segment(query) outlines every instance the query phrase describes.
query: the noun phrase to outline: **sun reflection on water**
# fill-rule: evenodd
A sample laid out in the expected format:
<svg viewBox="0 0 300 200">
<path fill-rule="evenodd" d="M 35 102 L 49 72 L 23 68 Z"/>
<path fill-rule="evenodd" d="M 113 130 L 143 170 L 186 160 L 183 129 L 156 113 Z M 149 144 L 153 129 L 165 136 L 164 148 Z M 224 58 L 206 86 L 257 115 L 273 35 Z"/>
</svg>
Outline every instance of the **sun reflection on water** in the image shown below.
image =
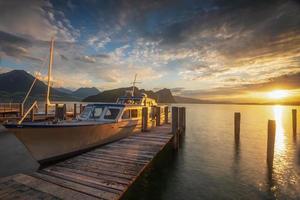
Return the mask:
<svg viewBox="0 0 300 200">
<path fill-rule="evenodd" d="M 285 138 L 284 134 L 285 132 L 283 125 L 283 108 L 284 107 L 276 105 L 278 106 L 273 106 L 273 109 L 274 117 L 276 121 L 276 130 L 275 147 L 275 153 L 277 154 L 281 154 L 285 151 L 286 147 Z"/>
</svg>

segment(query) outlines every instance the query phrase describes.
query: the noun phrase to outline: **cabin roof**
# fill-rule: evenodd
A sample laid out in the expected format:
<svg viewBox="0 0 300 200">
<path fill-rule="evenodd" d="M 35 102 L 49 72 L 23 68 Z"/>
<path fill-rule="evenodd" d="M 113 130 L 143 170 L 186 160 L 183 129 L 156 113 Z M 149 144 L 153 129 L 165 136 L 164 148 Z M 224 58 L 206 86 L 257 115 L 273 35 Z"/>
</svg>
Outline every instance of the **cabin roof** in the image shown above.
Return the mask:
<svg viewBox="0 0 300 200">
<path fill-rule="evenodd" d="M 124 104 L 110 103 L 92 103 L 94 104 L 89 104 L 86 106 L 108 106 L 121 107 L 125 107 L 125 105 Z"/>
</svg>

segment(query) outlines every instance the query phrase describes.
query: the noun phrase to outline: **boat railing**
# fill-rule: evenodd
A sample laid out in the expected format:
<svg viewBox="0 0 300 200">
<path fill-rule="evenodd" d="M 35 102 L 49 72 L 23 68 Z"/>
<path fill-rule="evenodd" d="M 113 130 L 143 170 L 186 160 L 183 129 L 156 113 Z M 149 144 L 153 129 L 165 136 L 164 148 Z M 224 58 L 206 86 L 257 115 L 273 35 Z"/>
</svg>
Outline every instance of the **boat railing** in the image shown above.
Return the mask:
<svg viewBox="0 0 300 200">
<path fill-rule="evenodd" d="M 37 107 L 37 101 L 34 101 L 34 102 L 24 115 L 25 116 L 21 116 L 23 117 L 18 121 L 19 126 L 20 125 L 31 111 L 33 111 L 34 108 Z"/>
<path fill-rule="evenodd" d="M 20 104 L 18 103 L 0 103 L 0 113 L 11 112 L 18 111 L 19 109 Z"/>
</svg>

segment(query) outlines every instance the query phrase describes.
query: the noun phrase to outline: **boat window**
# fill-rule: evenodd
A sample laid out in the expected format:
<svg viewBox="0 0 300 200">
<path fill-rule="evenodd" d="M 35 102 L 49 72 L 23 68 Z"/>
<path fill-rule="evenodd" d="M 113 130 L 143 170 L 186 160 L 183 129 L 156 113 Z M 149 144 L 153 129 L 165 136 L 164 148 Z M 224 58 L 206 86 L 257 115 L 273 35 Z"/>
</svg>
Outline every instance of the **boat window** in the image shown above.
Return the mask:
<svg viewBox="0 0 300 200">
<path fill-rule="evenodd" d="M 138 113 L 137 109 L 132 109 L 131 112 L 131 118 L 137 118 L 138 117 Z"/>
<path fill-rule="evenodd" d="M 113 120 L 116 119 L 119 113 L 120 109 L 116 108 L 108 108 L 108 109 L 105 114 L 104 117 L 104 119 L 109 119 Z"/>
<path fill-rule="evenodd" d="M 92 109 L 92 107 L 85 107 L 81 114 L 80 113 L 80 118 L 85 118 L 89 117 L 90 113 Z"/>
<path fill-rule="evenodd" d="M 103 108 L 101 107 L 96 107 L 93 112 L 92 118 L 99 118 L 101 115 L 103 111 Z"/>
<path fill-rule="evenodd" d="M 126 110 L 123 112 L 122 119 L 129 119 L 130 117 L 130 110 Z"/>
</svg>

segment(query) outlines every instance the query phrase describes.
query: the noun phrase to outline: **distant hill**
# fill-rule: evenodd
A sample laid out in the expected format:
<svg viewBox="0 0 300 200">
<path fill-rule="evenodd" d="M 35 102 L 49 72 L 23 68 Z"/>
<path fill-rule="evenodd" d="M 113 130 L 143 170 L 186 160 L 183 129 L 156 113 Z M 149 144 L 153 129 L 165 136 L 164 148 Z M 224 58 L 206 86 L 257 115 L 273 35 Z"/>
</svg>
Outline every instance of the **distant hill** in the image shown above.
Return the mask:
<svg viewBox="0 0 300 200">
<path fill-rule="evenodd" d="M 8 101 L 13 102 L 21 102 L 25 96 L 31 85 L 34 79 L 32 75 L 23 70 L 14 70 L 6 73 L 0 74 L 0 102 L 6 102 Z M 35 100 L 44 100 L 46 93 L 47 89 L 47 85 L 43 82 L 39 80 L 37 80 L 32 90 L 30 95 L 30 99 Z M 50 93 L 51 93 L 50 99 L 55 101 L 58 100 L 66 100 L 75 101 L 79 100 L 79 98 L 66 93 L 51 87 Z"/>
<path fill-rule="evenodd" d="M 132 89 L 132 87 L 129 87 L 125 88 L 120 88 L 111 90 L 107 90 L 99 93 L 100 94 L 90 96 L 82 100 L 85 102 L 116 102 L 117 98 L 124 95 L 126 92 Z M 148 95 L 148 97 L 155 99 L 160 103 L 175 103 L 175 101 L 170 90 L 168 89 L 163 89 L 156 92 L 151 91 L 147 91 L 143 89 L 139 90 L 138 88 L 135 88 L 135 94 L 136 96 L 140 96 L 143 92 L 144 93 Z"/>
<path fill-rule="evenodd" d="M 76 90 L 73 93 L 72 91 L 72 95 L 80 98 L 83 99 L 89 96 L 95 95 L 100 93 L 100 92 L 97 88 L 93 87 L 89 88 L 87 87 L 83 87 L 85 88 L 80 88 Z"/>
<path fill-rule="evenodd" d="M 71 90 L 66 88 L 61 87 L 57 88 L 53 88 L 61 92 L 68 94 L 72 94 L 74 92 Z"/>
</svg>

